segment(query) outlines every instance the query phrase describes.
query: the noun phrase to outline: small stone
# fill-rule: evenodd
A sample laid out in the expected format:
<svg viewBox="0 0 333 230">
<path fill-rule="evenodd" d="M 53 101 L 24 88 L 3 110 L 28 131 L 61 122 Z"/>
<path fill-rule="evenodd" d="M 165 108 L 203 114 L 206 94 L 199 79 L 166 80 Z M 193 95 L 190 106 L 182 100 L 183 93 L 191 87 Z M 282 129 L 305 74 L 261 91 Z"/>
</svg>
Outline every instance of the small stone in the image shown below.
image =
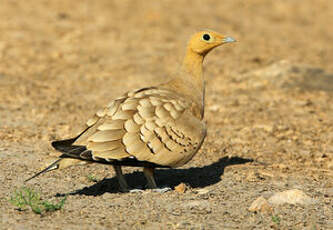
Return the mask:
<svg viewBox="0 0 333 230">
<path fill-rule="evenodd" d="M 183 183 L 180 183 L 180 184 L 174 187 L 175 191 L 177 191 L 179 193 L 183 193 L 187 190 L 187 186 Z"/>
<path fill-rule="evenodd" d="M 268 200 L 269 203 L 272 204 L 278 205 L 286 203 L 291 204 L 301 204 L 305 205 L 312 204 L 315 202 L 314 199 L 313 199 L 307 195 L 302 191 L 298 189 L 291 189 L 293 190 L 289 190 L 281 192 L 276 193 L 271 197 Z"/>
<path fill-rule="evenodd" d="M 200 189 L 196 190 L 197 194 L 201 195 L 206 194 L 210 192 L 210 190 L 203 188 L 204 189 Z"/>
<path fill-rule="evenodd" d="M 270 212 L 272 211 L 272 207 L 271 206 L 268 202 L 264 197 L 261 196 L 254 201 L 252 203 L 248 209 L 249 211 L 254 212 Z"/>
<path fill-rule="evenodd" d="M 214 112 L 218 112 L 220 110 L 220 106 L 218 105 L 212 105 L 208 107 L 208 110 Z"/>
</svg>

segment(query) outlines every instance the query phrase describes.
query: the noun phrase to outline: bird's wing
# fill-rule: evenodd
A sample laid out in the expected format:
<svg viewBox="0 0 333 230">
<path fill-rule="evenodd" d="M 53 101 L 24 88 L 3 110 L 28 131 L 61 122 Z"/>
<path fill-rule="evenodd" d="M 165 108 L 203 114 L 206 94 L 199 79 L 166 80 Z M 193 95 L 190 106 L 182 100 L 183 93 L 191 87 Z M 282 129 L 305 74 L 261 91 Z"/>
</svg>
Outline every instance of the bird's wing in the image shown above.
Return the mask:
<svg viewBox="0 0 333 230">
<path fill-rule="evenodd" d="M 139 90 L 130 92 L 112 102 L 102 110 L 98 111 L 87 123 L 87 128 L 77 137 L 72 139 L 54 142 L 52 145 L 58 150 L 71 157 L 107 163 L 124 163 L 129 161 L 134 162 L 147 162 L 162 166 L 176 167 L 184 164 L 192 158 L 201 145 L 206 134 L 205 124 L 201 120 L 196 117 L 197 110 L 195 105 L 190 100 L 186 100 L 175 92 L 170 91 L 166 89 L 154 88 L 145 88 Z"/>
</svg>

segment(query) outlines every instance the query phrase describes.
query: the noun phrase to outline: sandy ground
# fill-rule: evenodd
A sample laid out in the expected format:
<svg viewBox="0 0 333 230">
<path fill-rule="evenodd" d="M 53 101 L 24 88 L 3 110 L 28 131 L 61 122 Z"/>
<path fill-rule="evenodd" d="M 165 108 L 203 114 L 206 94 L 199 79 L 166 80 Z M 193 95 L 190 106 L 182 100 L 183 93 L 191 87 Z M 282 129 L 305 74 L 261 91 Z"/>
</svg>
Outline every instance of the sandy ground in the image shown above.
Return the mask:
<svg viewBox="0 0 333 230">
<path fill-rule="evenodd" d="M 1 0 L 0 7 L 0 229 L 297 229 L 333 229 L 333 32 L 329 22 L 333 20 L 333 2 L 325 0 L 284 1 L 264 0 L 154 1 L 69 1 L 65 0 L 49 1 L 36 0 L 32 1 Z M 192 33 L 203 28 L 209 28 L 237 38 L 238 43 L 214 50 L 206 59 L 205 67 L 208 83 L 206 103 L 206 118 L 209 130 L 207 139 L 197 156 L 183 168 L 157 171 L 157 184 L 173 187 L 184 182 L 188 188 L 183 194 L 173 190 L 162 194 L 146 190 L 141 193 L 119 193 L 115 175 L 110 166 L 100 165 L 81 166 L 47 174 L 25 184 L 24 180 L 54 160 L 57 155 L 50 146 L 51 140 L 72 137 L 95 111 L 125 91 L 162 82 L 168 74 L 175 72 L 182 58 L 186 41 Z M 29 210 L 20 211 L 7 201 L 15 190 L 23 185 L 41 192 L 42 199 L 55 200 L 67 194 L 68 198 L 62 210 L 38 215 Z M 313 203 L 272 205 L 269 212 L 252 212 L 248 210 L 252 202 L 261 196 L 268 199 L 275 193 L 297 188 L 313 199 Z M 146 183 L 142 173 L 138 168 L 127 168 L 125 172 L 130 185 L 138 188 Z M 98 182 L 89 181 L 88 174 L 96 177 Z"/>
</svg>

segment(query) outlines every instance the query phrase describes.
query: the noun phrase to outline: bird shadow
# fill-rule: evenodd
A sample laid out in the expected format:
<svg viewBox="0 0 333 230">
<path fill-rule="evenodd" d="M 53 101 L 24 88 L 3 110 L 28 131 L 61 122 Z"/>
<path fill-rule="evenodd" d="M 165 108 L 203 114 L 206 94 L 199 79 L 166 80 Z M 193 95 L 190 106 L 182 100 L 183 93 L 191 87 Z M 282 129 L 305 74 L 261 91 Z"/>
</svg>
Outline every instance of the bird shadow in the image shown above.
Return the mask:
<svg viewBox="0 0 333 230">
<path fill-rule="evenodd" d="M 215 184 L 221 181 L 221 176 L 224 172 L 224 169 L 228 166 L 240 164 L 244 164 L 249 162 L 253 162 L 253 159 L 242 158 L 238 157 L 222 157 L 217 162 L 201 167 L 195 167 L 184 169 L 159 169 L 155 170 L 155 178 L 158 185 L 161 186 L 173 187 L 181 183 L 187 184 L 193 188 L 201 188 Z M 59 197 L 70 195 L 76 195 L 99 196 L 105 193 L 120 193 L 117 177 L 111 178 L 105 178 L 91 186 L 80 189 L 69 193 L 61 194 L 55 194 Z M 125 175 L 126 180 L 131 187 L 134 188 L 145 189 L 141 186 L 147 183 L 144 176 L 142 172 L 136 171 Z"/>
</svg>

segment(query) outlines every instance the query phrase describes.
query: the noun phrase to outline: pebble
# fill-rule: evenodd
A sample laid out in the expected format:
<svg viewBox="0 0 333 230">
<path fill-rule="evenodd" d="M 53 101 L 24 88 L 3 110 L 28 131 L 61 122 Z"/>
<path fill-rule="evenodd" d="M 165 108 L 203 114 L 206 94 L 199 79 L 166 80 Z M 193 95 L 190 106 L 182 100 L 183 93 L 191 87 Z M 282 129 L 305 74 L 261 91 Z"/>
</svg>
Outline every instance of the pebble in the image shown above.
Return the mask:
<svg viewBox="0 0 333 230">
<path fill-rule="evenodd" d="M 197 194 L 199 194 L 200 195 L 209 193 L 211 190 L 204 188 L 196 190 Z"/>
<path fill-rule="evenodd" d="M 289 204 L 298 204 L 307 205 L 312 204 L 316 201 L 307 195 L 302 191 L 298 189 L 290 189 L 292 190 L 287 190 L 282 192 L 278 192 L 276 193 L 268 199 L 268 201 L 270 204 L 277 205 L 288 203 Z"/>
<path fill-rule="evenodd" d="M 248 209 L 249 211 L 254 212 L 272 212 L 272 207 L 264 197 L 260 196 L 254 201 L 252 203 Z"/>
<path fill-rule="evenodd" d="M 187 187 L 184 183 L 180 183 L 180 184 L 174 187 L 175 191 L 179 193 L 185 193 L 186 189 L 187 191 Z"/>
<path fill-rule="evenodd" d="M 208 110 L 212 112 L 218 112 L 219 111 L 221 106 L 219 105 L 212 105 L 208 107 Z"/>
</svg>

